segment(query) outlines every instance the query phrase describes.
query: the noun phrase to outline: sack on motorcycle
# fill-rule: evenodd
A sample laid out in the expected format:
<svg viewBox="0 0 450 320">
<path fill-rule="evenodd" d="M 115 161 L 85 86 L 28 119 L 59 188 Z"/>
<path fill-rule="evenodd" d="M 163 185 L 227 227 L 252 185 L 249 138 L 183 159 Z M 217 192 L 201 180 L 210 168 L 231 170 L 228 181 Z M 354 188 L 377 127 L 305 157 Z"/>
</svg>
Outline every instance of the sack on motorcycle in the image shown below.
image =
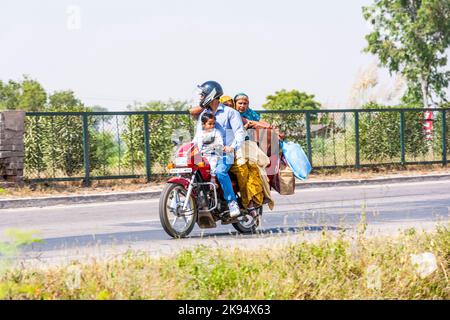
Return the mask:
<svg viewBox="0 0 450 320">
<path fill-rule="evenodd" d="M 284 158 L 284 156 L 280 155 L 279 162 L 278 170 L 276 174 L 272 178 L 270 182 L 271 187 L 275 190 L 281 195 L 290 195 L 294 194 L 295 190 L 295 179 L 294 174 L 292 170 L 289 166 Z"/>
<path fill-rule="evenodd" d="M 307 156 L 302 148 L 298 143 L 289 142 L 285 142 L 281 141 L 280 146 L 284 157 L 285 157 L 286 161 L 294 172 L 295 177 L 302 180 L 306 180 L 308 176 L 312 169 L 312 167 Z"/>
</svg>

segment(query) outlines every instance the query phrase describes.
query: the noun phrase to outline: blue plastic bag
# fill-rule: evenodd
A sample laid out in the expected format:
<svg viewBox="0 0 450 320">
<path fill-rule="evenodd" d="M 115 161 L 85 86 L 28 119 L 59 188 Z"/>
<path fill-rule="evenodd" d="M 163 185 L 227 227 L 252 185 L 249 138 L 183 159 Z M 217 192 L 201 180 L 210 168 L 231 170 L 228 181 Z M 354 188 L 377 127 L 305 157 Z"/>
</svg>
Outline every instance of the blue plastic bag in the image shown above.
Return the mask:
<svg viewBox="0 0 450 320">
<path fill-rule="evenodd" d="M 312 169 L 312 167 L 307 156 L 300 145 L 296 143 L 290 142 L 284 142 L 280 142 L 280 147 L 285 158 L 293 172 L 296 178 L 302 180 L 306 180 L 308 176 Z"/>
</svg>

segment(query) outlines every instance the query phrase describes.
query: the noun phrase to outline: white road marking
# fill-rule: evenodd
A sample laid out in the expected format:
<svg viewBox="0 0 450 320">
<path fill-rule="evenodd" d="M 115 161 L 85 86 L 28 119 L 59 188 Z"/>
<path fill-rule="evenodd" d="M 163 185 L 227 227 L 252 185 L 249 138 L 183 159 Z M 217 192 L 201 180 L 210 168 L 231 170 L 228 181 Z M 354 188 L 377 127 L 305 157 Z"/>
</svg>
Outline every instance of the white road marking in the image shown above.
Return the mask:
<svg viewBox="0 0 450 320">
<path fill-rule="evenodd" d="M 297 192 L 318 192 L 322 189 L 326 189 L 329 191 L 333 190 L 354 189 L 378 189 L 382 187 L 396 187 L 418 185 L 429 185 L 446 184 L 450 184 L 450 178 L 449 180 L 427 181 L 406 182 L 396 183 L 391 183 L 371 185 L 362 184 L 358 185 L 340 186 L 327 187 L 313 188 L 308 188 L 302 189 L 301 186 L 295 191 Z"/>
</svg>

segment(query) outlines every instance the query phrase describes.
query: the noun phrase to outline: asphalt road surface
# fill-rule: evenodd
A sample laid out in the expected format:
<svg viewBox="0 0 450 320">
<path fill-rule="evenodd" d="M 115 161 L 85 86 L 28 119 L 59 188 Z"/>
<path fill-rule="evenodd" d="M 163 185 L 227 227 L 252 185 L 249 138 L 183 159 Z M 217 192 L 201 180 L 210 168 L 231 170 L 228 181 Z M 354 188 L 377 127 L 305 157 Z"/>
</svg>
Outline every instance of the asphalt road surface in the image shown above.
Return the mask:
<svg viewBox="0 0 450 320">
<path fill-rule="evenodd" d="M 367 186 L 357 186 L 296 190 L 295 195 L 283 196 L 273 193 L 276 205 L 272 212 L 265 205 L 260 234 L 243 236 L 238 234 L 231 225 L 219 226 L 214 229 L 200 229 L 196 226 L 189 238 L 175 240 L 170 238 L 161 227 L 158 215 L 158 199 L 38 208 L 8 209 L 0 210 L 0 241 L 8 241 L 4 233 L 8 229 L 19 229 L 23 231 L 36 231 L 35 235 L 43 241 L 21 248 L 19 256 L 21 261 L 40 264 L 66 263 L 74 259 L 81 260 L 93 257 L 105 258 L 121 254 L 130 249 L 146 252 L 153 255 L 172 254 L 183 248 L 188 248 L 202 244 L 208 246 L 249 248 L 282 245 L 300 239 L 314 239 L 320 237 L 324 229 L 333 234 L 343 232 L 347 234 L 353 234 L 364 216 L 367 223 L 366 235 L 394 235 L 406 229 L 433 230 L 438 223 L 447 225 L 450 221 L 450 180 L 443 181 L 407 183 Z"/>
</svg>

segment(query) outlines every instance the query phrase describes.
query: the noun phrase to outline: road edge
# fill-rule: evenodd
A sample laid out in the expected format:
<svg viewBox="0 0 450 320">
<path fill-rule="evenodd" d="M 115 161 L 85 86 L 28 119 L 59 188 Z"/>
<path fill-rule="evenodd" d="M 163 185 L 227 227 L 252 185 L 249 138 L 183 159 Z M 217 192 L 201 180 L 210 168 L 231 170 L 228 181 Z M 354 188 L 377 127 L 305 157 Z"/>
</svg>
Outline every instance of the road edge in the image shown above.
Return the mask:
<svg viewBox="0 0 450 320">
<path fill-rule="evenodd" d="M 159 198 L 161 190 L 153 191 L 126 192 L 114 193 L 95 194 L 85 195 L 77 195 L 59 196 L 32 198 L 4 199 L 0 199 L 0 209 L 9 209 L 33 207 L 44 207 L 62 205 L 69 205 L 95 203 L 108 202 L 130 201 L 135 200 L 146 200 Z M 450 180 L 450 174 L 434 174 L 436 175 L 413 176 L 404 176 L 369 179 L 352 179 L 340 180 L 318 181 L 305 182 L 297 181 L 295 190 L 319 188 L 325 188 L 345 186 L 370 185 L 376 185 L 409 182 L 422 182 L 431 181 Z"/>
</svg>

